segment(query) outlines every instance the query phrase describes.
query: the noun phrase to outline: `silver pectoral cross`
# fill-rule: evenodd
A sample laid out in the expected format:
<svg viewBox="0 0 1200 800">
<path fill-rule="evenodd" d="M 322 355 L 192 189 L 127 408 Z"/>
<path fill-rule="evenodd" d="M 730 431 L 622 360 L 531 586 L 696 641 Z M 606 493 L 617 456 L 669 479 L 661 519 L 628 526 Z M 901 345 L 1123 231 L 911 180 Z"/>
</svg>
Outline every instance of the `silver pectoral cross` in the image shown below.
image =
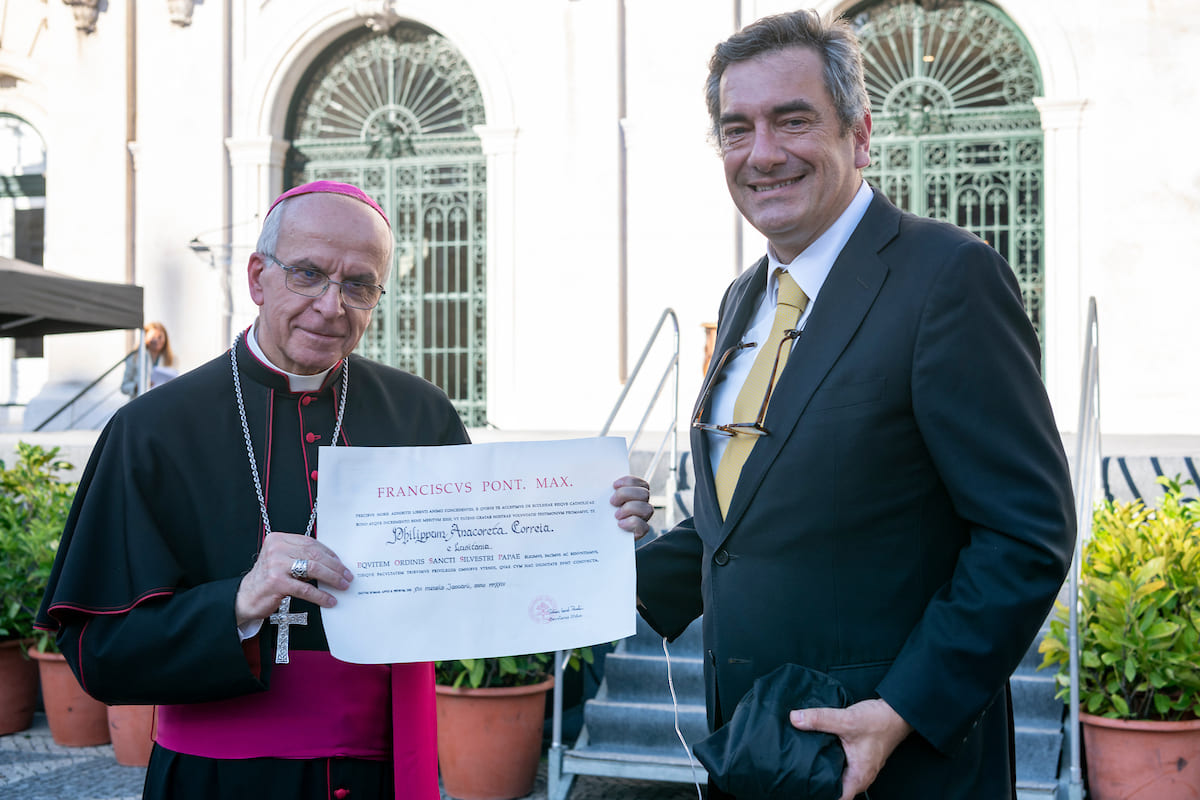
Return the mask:
<svg viewBox="0 0 1200 800">
<path fill-rule="evenodd" d="M 294 625 L 307 625 L 307 612 L 290 613 L 291 596 L 284 596 L 278 611 L 269 617 L 269 622 L 278 626 L 275 663 L 280 664 L 289 663 L 289 626 Z"/>
</svg>

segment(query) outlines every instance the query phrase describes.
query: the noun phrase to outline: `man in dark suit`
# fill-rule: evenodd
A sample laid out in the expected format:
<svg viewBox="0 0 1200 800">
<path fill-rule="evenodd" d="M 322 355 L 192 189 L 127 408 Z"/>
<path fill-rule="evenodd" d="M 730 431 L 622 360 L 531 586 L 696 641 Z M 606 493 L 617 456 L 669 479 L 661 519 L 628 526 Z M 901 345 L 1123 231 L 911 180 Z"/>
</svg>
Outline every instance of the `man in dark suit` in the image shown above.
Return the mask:
<svg viewBox="0 0 1200 800">
<path fill-rule="evenodd" d="M 1022 308 L 1014 273 L 991 246 L 953 226 L 901 212 L 864 182 L 859 171 L 868 164 L 871 119 L 856 39 L 848 25 L 806 11 L 762 19 L 718 46 L 709 66 L 708 103 L 729 189 L 740 212 L 768 239 L 768 255 L 730 285 L 721 303 L 716 345 L 690 438 L 697 474 L 694 517 L 637 550 L 639 607 L 656 631 L 671 639 L 702 613 L 709 726 L 723 726 L 755 679 L 788 662 L 829 673 L 846 687 L 854 702 L 844 709 L 792 711 L 793 727 L 837 734 L 846 753 L 843 799 L 868 792 L 871 800 L 1015 798 L 1008 677 L 1037 634 L 1067 571 L 1076 527 L 1067 462 L 1040 376 L 1038 340 Z M 762 352 L 767 372 L 753 369 Z"/>
</svg>

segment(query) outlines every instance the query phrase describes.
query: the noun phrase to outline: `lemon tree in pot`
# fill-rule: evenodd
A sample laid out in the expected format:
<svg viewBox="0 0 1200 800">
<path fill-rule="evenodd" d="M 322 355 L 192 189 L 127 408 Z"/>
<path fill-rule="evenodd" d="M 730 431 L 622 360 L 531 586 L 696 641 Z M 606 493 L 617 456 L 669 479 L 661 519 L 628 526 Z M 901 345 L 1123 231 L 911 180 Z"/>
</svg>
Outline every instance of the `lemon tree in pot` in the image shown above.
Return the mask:
<svg viewBox="0 0 1200 800">
<path fill-rule="evenodd" d="M 436 661 L 438 748 L 443 787 L 449 795 L 460 800 L 508 800 L 529 795 L 533 788 L 540 758 L 547 692 L 553 687 L 554 653 L 538 653 L 489 658 Z M 566 667 L 576 668 L 593 660 L 590 647 L 570 651 Z"/>
<path fill-rule="evenodd" d="M 37 694 L 37 668 L 25 651 L 36 639 L 33 624 L 57 550 L 58 543 L 75 491 L 75 484 L 63 481 L 61 473 L 72 468 L 71 464 L 58 458 L 58 448 L 49 450 L 19 441 L 16 448 L 17 457 L 11 468 L 0 459 L 0 734 L 23 730 L 31 726 Z M 46 650 L 46 640 L 44 636 L 37 649 Z"/>
<path fill-rule="evenodd" d="M 1195 797 L 1200 791 L 1200 760 L 1193 755 L 1200 750 L 1200 504 L 1186 496 L 1178 477 L 1159 479 L 1166 492 L 1156 507 L 1147 507 L 1140 501 L 1100 504 L 1093 514 L 1092 538 L 1083 545 L 1078 603 L 1079 693 L 1090 794 L 1096 800 L 1127 796 L 1132 786 L 1154 787 L 1148 795 L 1163 800 L 1175 797 Z M 1068 609 L 1062 604 L 1038 650 L 1043 654 L 1042 667 L 1057 666 L 1058 697 L 1066 698 L 1070 692 Z M 1137 745 L 1148 744 L 1153 750 L 1143 754 Z"/>
</svg>

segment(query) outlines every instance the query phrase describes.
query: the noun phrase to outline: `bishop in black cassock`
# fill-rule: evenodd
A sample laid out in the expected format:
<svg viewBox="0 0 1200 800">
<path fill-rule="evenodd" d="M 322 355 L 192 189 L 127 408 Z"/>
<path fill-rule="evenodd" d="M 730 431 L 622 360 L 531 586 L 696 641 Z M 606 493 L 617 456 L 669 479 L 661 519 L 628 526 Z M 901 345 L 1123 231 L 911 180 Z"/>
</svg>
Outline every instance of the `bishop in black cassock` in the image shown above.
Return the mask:
<svg viewBox="0 0 1200 800">
<path fill-rule="evenodd" d="M 257 320 L 224 355 L 128 403 L 103 430 L 82 478 L 37 621 L 57 642 L 87 692 L 107 703 L 158 705 L 157 737 L 147 774 L 145 798 L 291 800 L 369 798 L 439 799 L 432 664 L 354 665 L 331 658 L 318 611 L 337 602 L 323 587 L 346 589 L 354 576 L 319 539 L 314 528 L 320 446 L 421 446 L 467 444 L 467 433 L 444 392 L 418 377 L 351 355 L 369 321 L 392 260 L 392 235 L 383 211 L 361 190 L 345 184 L 318 181 L 287 191 L 269 209 L 247 272 L 251 297 L 260 308 Z M 617 525 L 640 537 L 652 512 L 646 481 L 627 476 L 614 483 Z M 399 636 L 422 620 L 387 620 L 379 635 Z"/>
<path fill-rule="evenodd" d="M 285 567 L 270 577 L 292 595 L 290 612 L 307 615 L 303 624 L 287 625 L 288 663 L 275 663 L 280 627 L 269 622 L 269 610 L 248 626 L 238 619 L 240 594 L 266 567 L 268 537 L 303 546 L 322 582 L 337 580 L 339 561 L 317 542 L 302 538 L 315 502 L 319 477 L 318 448 L 331 443 L 339 405 L 345 403 L 337 446 L 449 445 L 467 443 L 467 432 L 444 393 L 420 378 L 349 354 L 369 319 L 369 311 L 342 305 L 343 298 L 371 295 L 371 290 L 326 284 L 322 297 L 299 296 L 292 287 L 289 266 L 274 272 L 272 251 L 251 257 L 251 291 L 261 308 L 258 322 L 224 355 L 132 401 L 116 414 L 101 435 L 83 475 L 37 623 L 56 634 L 59 645 L 87 692 L 109 704 L 158 704 L 158 742 L 147 773 L 146 798 L 321 798 L 438 797 L 432 665 L 349 665 L 330 658 L 318 606 L 297 595 L 309 594 L 328 605 L 315 583 L 287 577 Z M 280 222 L 274 250 L 313 279 L 382 283 L 392 251 L 382 212 L 356 188 L 338 184 L 310 184 L 287 193 L 298 201 Z M 271 530 L 295 532 L 266 537 L 232 374 L 235 361 L 249 436 Z M 403 635 L 404 621 L 390 621 L 386 635 Z M 259 606 L 272 609 L 285 596 L 278 592 Z M 362 245 L 362 230 L 386 239 Z M 364 280 L 362 266 L 379 267 Z"/>
</svg>

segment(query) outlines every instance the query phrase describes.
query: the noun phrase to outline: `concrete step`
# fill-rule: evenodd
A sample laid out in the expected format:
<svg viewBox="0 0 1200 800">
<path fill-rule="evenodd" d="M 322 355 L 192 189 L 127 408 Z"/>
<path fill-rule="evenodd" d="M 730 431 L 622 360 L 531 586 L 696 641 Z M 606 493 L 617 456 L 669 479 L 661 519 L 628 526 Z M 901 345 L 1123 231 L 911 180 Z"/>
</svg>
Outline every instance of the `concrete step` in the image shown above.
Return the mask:
<svg viewBox="0 0 1200 800">
<path fill-rule="evenodd" d="M 615 652 L 606 657 L 605 670 L 609 700 L 626 702 L 671 703 L 670 687 L 666 660 L 660 656 L 633 654 L 626 652 Z M 673 657 L 670 662 L 670 676 L 678 701 L 704 707 L 705 691 L 702 658 Z"/>
<path fill-rule="evenodd" d="M 637 628 L 634 636 L 624 640 L 626 651 L 631 654 L 663 657 L 663 639 L 639 616 L 637 620 Z M 701 658 L 703 654 L 703 640 L 701 619 L 697 619 L 674 641 L 668 644 L 668 650 L 673 661 L 677 658 Z"/>
<path fill-rule="evenodd" d="M 1018 777 L 1017 786 L 1017 800 L 1058 800 L 1066 795 L 1060 794 L 1060 785 L 1059 781 L 1047 782 L 1034 782 L 1024 783 Z"/>
<path fill-rule="evenodd" d="M 616 702 L 597 697 L 586 704 L 584 714 L 588 745 L 594 750 L 602 749 L 608 752 L 675 757 L 683 757 L 683 747 L 675 731 L 676 709 L 669 703 L 642 703 Z M 705 708 L 701 705 L 680 705 L 678 709 L 678 726 L 689 745 L 708 736 Z"/>
<path fill-rule="evenodd" d="M 1024 725 L 1019 719 L 1015 728 L 1015 748 L 1018 782 L 1053 782 L 1057 780 L 1063 740 L 1061 725 L 1054 727 L 1037 727 Z"/>
<path fill-rule="evenodd" d="M 616 752 L 603 746 L 595 747 L 588 740 L 586 729 L 574 748 L 563 753 L 562 768 L 568 788 L 572 775 L 593 775 L 677 783 L 693 783 L 700 787 L 707 782 L 706 768 L 684 751 L 681 744 L 675 753 L 646 752 Z M 551 795 L 551 800 L 565 800 L 568 789 L 560 793 Z"/>
<path fill-rule="evenodd" d="M 1036 721 L 1057 724 L 1061 723 L 1065 706 L 1063 702 L 1055 697 L 1056 686 L 1052 676 L 1019 671 L 1010 678 L 1015 718 L 1027 721 L 1031 724 Z"/>
<path fill-rule="evenodd" d="M 1055 697 L 1056 687 L 1053 669 L 1037 670 L 1043 658 L 1036 650 L 1047 630 L 1054 611 L 1034 639 L 1010 680 L 1014 712 L 1016 768 L 1019 798 L 1030 800 L 1040 797 L 1054 798 L 1057 792 L 1060 759 L 1063 746 L 1063 719 L 1065 707 L 1062 701 Z"/>
</svg>

